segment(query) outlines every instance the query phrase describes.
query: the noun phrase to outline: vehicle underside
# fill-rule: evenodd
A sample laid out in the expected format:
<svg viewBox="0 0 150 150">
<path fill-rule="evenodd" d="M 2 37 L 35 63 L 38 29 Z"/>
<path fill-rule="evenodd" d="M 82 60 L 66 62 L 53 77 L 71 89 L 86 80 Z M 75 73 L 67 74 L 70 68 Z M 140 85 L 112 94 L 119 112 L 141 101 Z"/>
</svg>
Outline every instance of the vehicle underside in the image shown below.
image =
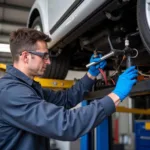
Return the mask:
<svg viewBox="0 0 150 150">
<path fill-rule="evenodd" d="M 95 51 L 104 55 L 114 50 L 120 50 L 124 53 L 124 50 L 128 49 L 123 55 L 119 55 L 116 52 L 115 55 L 107 60 L 107 66 L 106 70 L 120 70 L 126 68 L 126 61 L 125 56 L 130 56 L 132 61 L 132 65 L 136 65 L 141 70 L 146 72 L 149 70 L 150 62 L 149 56 L 150 50 L 150 8 L 149 10 L 150 5 L 148 0 L 108 0 L 90 15 L 63 37 L 60 41 L 50 48 L 51 60 L 51 65 L 47 69 L 44 77 L 59 79 L 64 79 L 69 69 L 78 70 L 87 70 L 86 66 L 89 62 L 91 56 Z M 36 29 L 37 27 L 41 26 L 41 32 L 42 30 L 42 26 L 41 19 L 39 15 L 34 16 L 33 14 L 30 21 L 29 26 Z M 125 43 L 128 42 L 128 44 Z"/>
<path fill-rule="evenodd" d="M 150 61 L 148 51 L 145 47 L 141 38 L 141 34 L 139 30 L 139 26 L 138 21 L 142 21 L 138 19 L 137 0 L 113 0 L 113 1 L 100 8 L 85 20 L 77 27 L 68 34 L 64 39 L 52 48 L 55 49 L 64 49 L 64 55 L 70 55 L 70 69 L 82 70 L 86 70 L 85 66 L 89 61 L 91 55 L 95 50 L 99 53 L 105 55 L 111 51 L 110 43 L 108 42 L 108 38 L 109 38 L 114 49 L 123 50 L 125 47 L 125 39 L 129 39 L 129 47 L 133 50 L 131 55 L 133 63 L 132 64 L 137 66 L 143 70 L 147 69 L 150 65 Z M 126 62 L 125 60 L 122 62 L 123 55 L 116 55 L 107 60 L 108 64 L 106 69 L 111 70 L 116 70 L 121 62 L 121 67 L 126 67 Z M 139 8 L 140 10 L 144 8 Z"/>
</svg>

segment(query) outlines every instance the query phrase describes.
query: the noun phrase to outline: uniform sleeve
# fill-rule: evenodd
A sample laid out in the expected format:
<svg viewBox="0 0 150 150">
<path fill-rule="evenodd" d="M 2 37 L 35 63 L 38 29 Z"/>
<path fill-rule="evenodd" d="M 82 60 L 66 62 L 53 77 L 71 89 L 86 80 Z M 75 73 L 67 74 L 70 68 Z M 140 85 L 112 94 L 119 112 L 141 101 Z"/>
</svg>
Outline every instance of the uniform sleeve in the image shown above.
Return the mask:
<svg viewBox="0 0 150 150">
<path fill-rule="evenodd" d="M 84 100 L 84 95 L 86 95 L 91 89 L 95 81 L 91 79 L 86 75 L 73 86 L 69 89 L 62 91 L 58 91 L 54 92 L 54 91 L 48 89 L 44 89 L 45 100 L 52 103 L 57 105 L 60 106 L 64 106 L 66 108 L 71 108 L 75 106 L 79 103 Z"/>
<path fill-rule="evenodd" d="M 11 125 L 26 131 L 39 135 L 59 140 L 67 141 L 71 141 L 75 140 L 81 136 L 85 134 L 98 125 L 103 121 L 103 119 L 115 111 L 115 106 L 112 100 L 107 96 L 102 99 L 98 100 L 94 100 L 90 105 L 71 110 L 65 109 L 61 106 L 57 106 L 53 104 L 49 103 L 33 94 L 28 88 L 24 87 L 19 87 L 15 87 L 0 91 L 3 98 L 1 101 L 2 102 L 0 106 L 1 110 L 1 115 L 3 119 Z"/>
</svg>

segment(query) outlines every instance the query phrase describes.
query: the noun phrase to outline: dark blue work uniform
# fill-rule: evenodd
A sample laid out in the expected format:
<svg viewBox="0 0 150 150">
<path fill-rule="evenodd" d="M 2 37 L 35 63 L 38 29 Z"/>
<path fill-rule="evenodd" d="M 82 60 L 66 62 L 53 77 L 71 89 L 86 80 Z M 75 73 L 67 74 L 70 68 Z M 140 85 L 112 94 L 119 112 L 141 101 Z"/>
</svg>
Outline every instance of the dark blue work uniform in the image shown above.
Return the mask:
<svg viewBox="0 0 150 150">
<path fill-rule="evenodd" d="M 86 75 L 71 88 L 64 91 L 59 91 L 55 92 L 51 90 L 47 89 L 43 89 L 40 84 L 34 81 L 29 78 L 24 74 L 18 70 L 11 66 L 7 66 L 6 75 L 0 79 L 0 150 L 49 150 L 49 139 L 51 138 L 59 140 L 70 141 L 75 140 L 89 131 L 98 125 L 105 117 L 109 115 L 115 111 L 115 106 L 112 100 L 107 96 L 100 100 L 95 100 L 89 106 L 68 110 L 83 100 L 83 95 L 87 93 L 91 88 L 94 82 Z"/>
</svg>

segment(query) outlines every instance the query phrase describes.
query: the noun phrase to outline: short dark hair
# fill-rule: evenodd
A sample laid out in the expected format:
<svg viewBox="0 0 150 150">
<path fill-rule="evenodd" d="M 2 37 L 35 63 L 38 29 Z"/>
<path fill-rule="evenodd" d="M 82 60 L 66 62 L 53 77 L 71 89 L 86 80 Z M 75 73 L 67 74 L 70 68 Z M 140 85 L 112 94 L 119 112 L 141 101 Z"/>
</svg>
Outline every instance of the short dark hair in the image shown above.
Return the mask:
<svg viewBox="0 0 150 150">
<path fill-rule="evenodd" d="M 10 49 L 12 56 L 13 62 L 19 60 L 19 54 L 25 50 L 36 50 L 37 46 L 36 43 L 37 41 L 41 41 L 50 42 L 51 40 L 49 36 L 41 32 L 34 29 L 25 28 L 21 28 L 21 29 L 16 30 L 18 31 L 13 31 L 10 35 Z"/>
</svg>

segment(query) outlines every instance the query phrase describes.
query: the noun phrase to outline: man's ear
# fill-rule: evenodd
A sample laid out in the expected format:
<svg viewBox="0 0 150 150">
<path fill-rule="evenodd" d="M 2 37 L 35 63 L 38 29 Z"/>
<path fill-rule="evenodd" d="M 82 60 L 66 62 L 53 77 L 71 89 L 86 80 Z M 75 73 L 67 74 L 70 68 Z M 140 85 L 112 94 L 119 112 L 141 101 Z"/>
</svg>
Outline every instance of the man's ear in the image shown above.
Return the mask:
<svg viewBox="0 0 150 150">
<path fill-rule="evenodd" d="M 21 59 L 22 59 L 24 63 L 28 63 L 29 59 L 29 57 L 28 52 L 24 51 L 23 53 L 22 51 Z"/>
</svg>

